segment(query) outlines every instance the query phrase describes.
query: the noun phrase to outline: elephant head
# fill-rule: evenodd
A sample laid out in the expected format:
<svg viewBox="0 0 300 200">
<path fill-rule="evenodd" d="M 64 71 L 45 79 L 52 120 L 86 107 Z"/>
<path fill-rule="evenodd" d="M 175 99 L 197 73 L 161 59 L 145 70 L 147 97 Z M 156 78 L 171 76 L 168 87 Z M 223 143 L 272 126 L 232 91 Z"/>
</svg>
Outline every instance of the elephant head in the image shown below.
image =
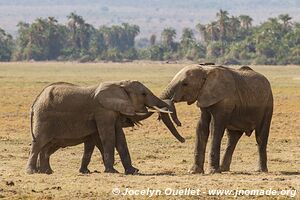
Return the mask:
<svg viewBox="0 0 300 200">
<path fill-rule="evenodd" d="M 177 73 L 159 98 L 165 99 L 169 99 L 173 102 L 187 102 L 188 105 L 192 104 L 197 101 L 197 105 L 200 107 L 207 107 L 214 104 L 223 99 L 227 96 L 232 94 L 234 86 L 234 82 L 231 73 L 223 67 L 194 65 L 192 66 L 187 66 Z M 167 114 L 162 114 L 166 121 L 171 121 L 170 120 Z M 177 117 L 173 112 L 172 120 L 176 123 Z"/>
<path fill-rule="evenodd" d="M 105 108 L 119 112 L 124 115 L 133 117 L 141 115 L 141 118 L 149 116 L 154 112 L 165 113 L 166 115 L 171 112 L 169 109 L 170 106 L 165 102 L 156 96 L 145 86 L 141 83 L 137 81 L 122 81 L 120 82 L 107 82 L 102 84 L 96 89 L 95 93 L 95 97 L 101 105 Z M 176 131 L 170 129 L 171 133 L 181 142 L 184 142 L 184 138 Z M 172 125 L 164 123 L 168 128 Z"/>
<path fill-rule="evenodd" d="M 164 92 L 164 97 L 170 99 L 174 102 L 187 102 L 188 105 L 192 104 L 197 101 L 197 105 L 201 107 L 207 107 L 212 105 L 220 101 L 228 96 L 232 94 L 234 88 L 234 80 L 231 73 L 223 67 L 209 66 L 204 67 L 200 66 L 187 66 L 177 73 L 169 84 L 167 88 Z"/>
</svg>

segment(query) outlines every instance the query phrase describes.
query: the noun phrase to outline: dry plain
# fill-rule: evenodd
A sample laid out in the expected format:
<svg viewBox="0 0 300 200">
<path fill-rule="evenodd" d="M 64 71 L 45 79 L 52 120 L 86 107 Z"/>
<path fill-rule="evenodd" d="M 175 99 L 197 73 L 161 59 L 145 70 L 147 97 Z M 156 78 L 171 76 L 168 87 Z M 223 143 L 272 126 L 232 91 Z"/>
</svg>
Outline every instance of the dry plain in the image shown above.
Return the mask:
<svg viewBox="0 0 300 200">
<path fill-rule="evenodd" d="M 32 102 L 41 89 L 51 82 L 64 81 L 84 85 L 90 85 L 109 80 L 135 79 L 142 82 L 158 95 L 177 72 L 185 64 L 135 63 L 100 63 L 82 64 L 74 63 L 39 62 L 35 63 L 0 63 L 0 70 L 0 198 L 15 199 L 75 199 L 79 198 L 98 199 L 117 199 L 121 197 L 127 199 L 144 199 L 146 196 L 117 196 L 112 194 L 112 188 L 118 188 L 123 192 L 126 188 L 135 189 L 154 189 L 163 190 L 167 188 L 180 189 L 188 188 L 201 190 L 201 194 L 197 196 L 181 196 L 181 198 L 192 199 L 227 199 L 227 196 L 210 196 L 204 193 L 211 189 L 228 189 L 232 190 L 245 189 L 272 189 L 277 190 L 300 189 L 300 66 L 253 66 L 254 69 L 263 74 L 270 80 L 273 90 L 275 102 L 274 112 L 268 147 L 268 155 L 269 173 L 261 173 L 255 172 L 258 158 L 254 134 L 250 137 L 243 136 L 238 144 L 232 161 L 231 172 L 211 175 L 191 175 L 187 172 L 192 164 L 195 132 L 195 128 L 199 112 L 195 105 L 188 106 L 183 103 L 177 104 L 177 111 L 183 125 L 177 129 L 186 138 L 186 142 L 181 144 L 169 133 L 162 123 L 156 120 L 158 116 L 153 116 L 143 122 L 143 126 L 134 129 L 130 128 L 125 129 L 127 139 L 134 166 L 140 169 L 141 174 L 134 176 L 125 176 L 118 156 L 116 156 L 116 168 L 122 173 L 118 174 L 104 174 L 102 161 L 98 151 L 95 150 L 89 169 L 94 173 L 87 175 L 81 175 L 78 171 L 83 150 L 83 145 L 61 149 L 51 157 L 51 163 L 54 174 L 50 175 L 38 174 L 30 175 L 24 174 L 31 140 L 30 132 L 29 111 Z M 258 198 L 263 199 L 289 199 L 291 196 L 239 196 L 238 199 Z M 178 196 L 155 195 L 153 199 L 178 199 Z M 222 152 L 223 154 L 226 141 L 226 134 L 223 139 Z M 205 167 L 209 166 L 206 160 Z M 300 199 L 299 194 L 295 198 Z"/>
</svg>

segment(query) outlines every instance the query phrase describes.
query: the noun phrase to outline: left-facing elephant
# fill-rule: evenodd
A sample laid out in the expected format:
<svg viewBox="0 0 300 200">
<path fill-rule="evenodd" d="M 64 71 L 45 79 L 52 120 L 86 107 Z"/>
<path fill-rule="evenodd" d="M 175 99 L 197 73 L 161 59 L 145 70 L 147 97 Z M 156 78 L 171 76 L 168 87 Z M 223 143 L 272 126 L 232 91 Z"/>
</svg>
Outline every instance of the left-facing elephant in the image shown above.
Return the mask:
<svg viewBox="0 0 300 200">
<path fill-rule="evenodd" d="M 27 166 L 27 173 L 31 174 L 37 172 L 37 159 L 40 152 L 45 148 L 53 146 L 65 147 L 79 144 L 88 138 L 97 135 L 101 141 L 103 148 L 103 159 L 105 167 L 105 172 L 117 172 L 113 167 L 114 163 L 114 148 L 117 146 L 124 148 L 120 148 L 119 154 L 127 158 L 124 168 L 132 168 L 130 157 L 126 142 L 125 136 L 122 130 L 120 122 L 120 115 L 134 116 L 141 114 L 149 113 L 147 107 L 156 109 L 160 112 L 164 112 L 168 113 L 167 104 L 156 96 L 146 87 L 141 83 L 137 81 L 120 81 L 118 82 L 105 82 L 95 86 L 84 87 L 62 82 L 52 84 L 43 89 L 34 102 L 32 106 L 31 117 L 33 122 L 31 127 L 33 139 L 31 150 Z M 177 135 L 172 132 L 177 139 L 183 139 L 179 134 Z"/>
</svg>

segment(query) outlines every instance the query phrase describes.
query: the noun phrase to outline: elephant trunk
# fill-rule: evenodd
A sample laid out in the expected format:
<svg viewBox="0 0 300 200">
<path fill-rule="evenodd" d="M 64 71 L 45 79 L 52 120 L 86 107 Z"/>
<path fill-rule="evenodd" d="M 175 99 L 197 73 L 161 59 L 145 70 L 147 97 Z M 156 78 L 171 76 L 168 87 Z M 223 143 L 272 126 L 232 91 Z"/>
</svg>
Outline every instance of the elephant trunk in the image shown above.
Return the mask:
<svg viewBox="0 0 300 200">
<path fill-rule="evenodd" d="M 173 135 L 178 140 L 183 143 L 184 141 L 185 143 L 185 139 L 179 134 L 174 125 L 170 119 L 170 118 L 168 114 L 169 113 L 161 112 L 160 111 L 160 115 L 162 120 L 169 130 Z M 175 107 L 169 106 L 170 102 L 168 103 L 163 99 L 164 101 L 157 97 L 155 97 L 155 103 L 158 108 L 168 108 L 172 113 L 173 115 L 174 111 L 176 113 Z"/>
<path fill-rule="evenodd" d="M 173 102 L 171 100 L 174 94 L 175 88 L 172 84 L 169 84 L 167 87 L 160 96 L 160 99 L 162 99 L 168 104 L 168 108 L 172 111 L 171 115 L 173 122 L 177 124 L 179 126 L 181 126 L 181 122 L 179 120 L 177 116 L 176 109 Z M 180 135 L 172 122 L 168 114 L 166 113 L 160 113 L 160 116 L 163 122 L 174 136 L 181 142 L 185 142 L 185 139 L 181 136 Z"/>
</svg>

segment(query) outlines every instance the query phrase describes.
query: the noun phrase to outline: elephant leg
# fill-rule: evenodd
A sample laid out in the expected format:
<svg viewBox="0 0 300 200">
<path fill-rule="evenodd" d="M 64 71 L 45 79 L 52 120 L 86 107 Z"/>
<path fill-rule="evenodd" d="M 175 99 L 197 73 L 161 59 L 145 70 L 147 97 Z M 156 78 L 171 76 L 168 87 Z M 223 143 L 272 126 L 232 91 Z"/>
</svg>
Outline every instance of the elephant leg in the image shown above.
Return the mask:
<svg viewBox="0 0 300 200">
<path fill-rule="evenodd" d="M 36 137 L 34 142 L 33 140 L 32 144 L 31 149 L 29 157 L 28 162 L 27 161 L 26 173 L 30 174 L 37 173 L 38 171 L 37 166 L 37 162 L 38 156 L 43 147 L 47 144 L 49 140 L 44 139 L 46 138 L 40 137 Z"/>
<path fill-rule="evenodd" d="M 46 145 L 40 152 L 38 157 L 37 164 L 37 169 L 39 173 L 43 173 L 44 170 L 46 165 L 46 160 L 45 156 L 47 148 L 48 145 Z"/>
<path fill-rule="evenodd" d="M 88 139 L 84 142 L 84 153 L 82 159 L 81 166 L 79 172 L 85 174 L 91 173 L 90 172 L 89 168 L 88 170 L 88 165 L 90 162 L 92 154 L 94 150 L 95 145 L 92 137 L 88 137 L 90 138 Z"/>
<path fill-rule="evenodd" d="M 118 171 L 114 169 L 113 165 L 115 160 L 114 153 L 116 138 L 115 128 L 116 118 L 112 118 L 108 116 L 104 118 L 102 115 L 102 117 L 98 120 L 96 116 L 97 126 L 98 131 L 103 147 L 103 159 L 106 173 L 118 173 Z"/>
<path fill-rule="evenodd" d="M 126 140 L 125 135 L 121 126 L 120 123 L 117 123 L 116 128 L 116 148 L 120 156 L 122 164 L 125 170 L 125 174 L 136 174 L 139 170 L 136 168 L 132 166 L 132 163 Z"/>
<path fill-rule="evenodd" d="M 212 137 L 210 153 L 210 173 L 219 173 L 221 172 L 220 167 L 220 151 L 221 141 L 224 134 L 225 128 L 224 119 L 220 117 L 216 116 L 214 116 L 214 120 L 212 125 L 212 129 L 211 134 L 212 132 Z"/>
<path fill-rule="evenodd" d="M 230 171 L 230 165 L 232 160 L 232 156 L 236 146 L 239 140 L 243 134 L 243 132 L 239 131 L 228 130 L 227 136 L 228 136 L 227 146 L 225 152 L 222 162 L 221 167 L 221 171 Z"/>
<path fill-rule="evenodd" d="M 209 125 L 211 120 L 211 116 L 209 112 L 202 110 L 201 113 L 201 115 L 197 125 L 196 132 L 196 139 L 194 155 L 194 163 L 192 167 L 189 172 L 194 174 L 195 173 L 204 173 L 203 164 L 204 166 L 205 156 L 205 152 L 208 138 L 209 134 Z"/>
<path fill-rule="evenodd" d="M 43 148 L 43 149 L 40 154 L 40 167 L 39 171 L 40 173 L 51 174 L 53 173 L 53 170 L 51 169 L 50 162 L 50 156 L 57 151 L 60 147 L 61 146 L 54 144 L 50 144 L 52 145 L 47 146 L 47 148 Z"/>
<path fill-rule="evenodd" d="M 271 119 L 272 115 L 272 111 L 271 110 L 269 114 L 267 111 L 266 116 L 262 123 L 261 127 L 255 130 L 256 142 L 257 140 L 259 156 L 259 161 L 258 165 L 259 165 L 258 171 L 263 172 L 268 172 L 267 163 L 267 145 L 269 134 Z"/>
</svg>

